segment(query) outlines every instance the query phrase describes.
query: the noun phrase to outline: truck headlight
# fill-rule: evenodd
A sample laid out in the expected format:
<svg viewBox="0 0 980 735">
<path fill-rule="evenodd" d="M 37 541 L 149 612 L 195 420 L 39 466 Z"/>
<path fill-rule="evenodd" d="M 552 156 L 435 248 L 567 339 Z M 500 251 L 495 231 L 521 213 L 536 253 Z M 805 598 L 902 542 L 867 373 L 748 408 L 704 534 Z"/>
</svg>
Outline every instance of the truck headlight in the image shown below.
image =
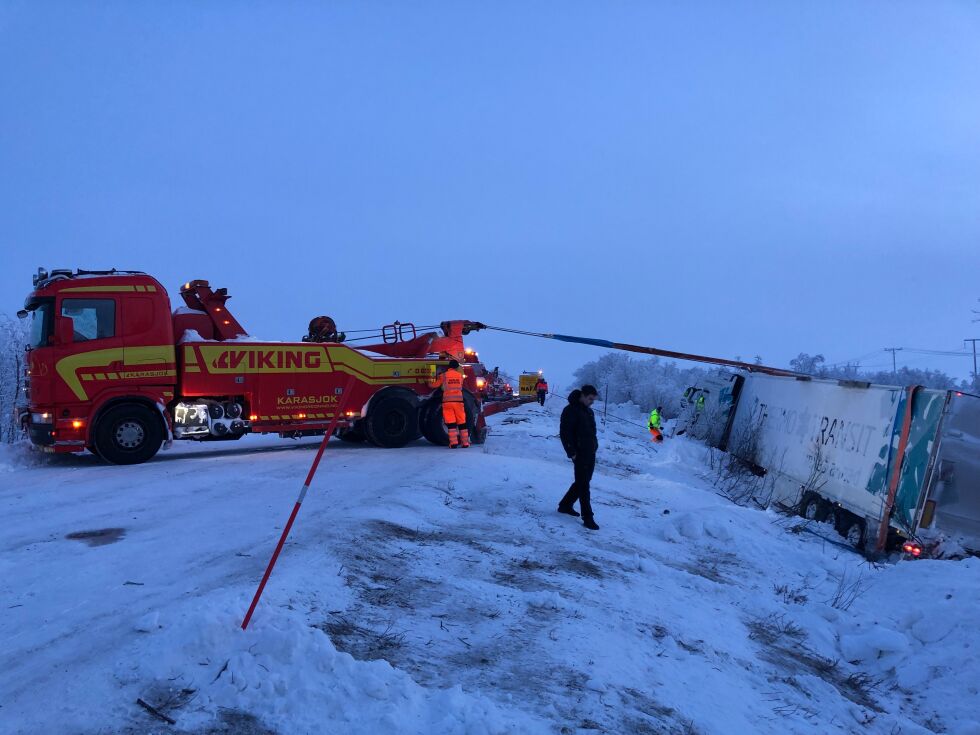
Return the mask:
<svg viewBox="0 0 980 735">
<path fill-rule="evenodd" d="M 47 412 L 38 413 L 32 412 L 31 417 L 32 423 L 51 423 L 52 414 Z"/>
</svg>

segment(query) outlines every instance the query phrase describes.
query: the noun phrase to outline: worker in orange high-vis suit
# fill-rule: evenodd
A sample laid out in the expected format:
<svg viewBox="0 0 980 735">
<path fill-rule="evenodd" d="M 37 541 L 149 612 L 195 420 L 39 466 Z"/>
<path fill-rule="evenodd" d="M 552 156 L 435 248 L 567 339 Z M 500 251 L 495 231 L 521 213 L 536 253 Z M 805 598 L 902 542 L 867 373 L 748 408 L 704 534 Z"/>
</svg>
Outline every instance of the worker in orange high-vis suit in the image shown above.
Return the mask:
<svg viewBox="0 0 980 735">
<path fill-rule="evenodd" d="M 538 402 L 543 406 L 548 393 L 549 388 L 546 380 L 542 377 L 540 377 L 535 386 Z"/>
<path fill-rule="evenodd" d="M 439 375 L 430 383 L 430 387 L 442 389 L 442 402 L 443 418 L 448 430 L 450 448 L 454 449 L 459 446 L 466 448 L 470 446 L 470 442 L 463 396 L 463 388 L 464 376 L 456 359 L 450 359 L 447 370 Z"/>
</svg>

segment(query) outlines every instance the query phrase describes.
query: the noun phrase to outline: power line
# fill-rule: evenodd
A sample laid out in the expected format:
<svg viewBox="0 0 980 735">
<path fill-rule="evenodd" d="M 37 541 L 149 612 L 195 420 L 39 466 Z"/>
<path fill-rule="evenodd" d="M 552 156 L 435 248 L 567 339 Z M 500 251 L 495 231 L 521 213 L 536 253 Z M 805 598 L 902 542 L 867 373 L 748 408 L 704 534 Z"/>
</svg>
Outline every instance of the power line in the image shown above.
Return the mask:
<svg viewBox="0 0 980 735">
<path fill-rule="evenodd" d="M 830 368 L 860 363 L 861 361 L 869 358 L 882 352 L 883 350 L 879 349 L 875 349 L 858 357 L 826 365 Z"/>
<path fill-rule="evenodd" d="M 919 354 L 942 356 L 956 356 L 969 357 L 971 353 L 967 351 L 957 350 L 942 350 L 922 348 L 903 348 L 908 351 Z"/>
</svg>

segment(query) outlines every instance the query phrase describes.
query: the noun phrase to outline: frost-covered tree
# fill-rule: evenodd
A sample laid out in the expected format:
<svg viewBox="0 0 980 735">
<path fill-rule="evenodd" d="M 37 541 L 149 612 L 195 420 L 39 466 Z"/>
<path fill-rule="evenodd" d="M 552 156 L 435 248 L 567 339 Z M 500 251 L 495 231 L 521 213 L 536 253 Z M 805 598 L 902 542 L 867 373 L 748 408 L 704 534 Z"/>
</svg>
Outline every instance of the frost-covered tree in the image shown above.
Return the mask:
<svg viewBox="0 0 980 735">
<path fill-rule="evenodd" d="M 24 349 L 27 342 L 27 322 L 12 318 L 5 314 L 0 314 L 0 442 L 11 443 L 20 438 L 20 430 L 16 423 L 14 409 L 23 395 L 24 357 Z"/>
<path fill-rule="evenodd" d="M 697 367 L 681 367 L 677 361 L 655 358 L 637 358 L 621 353 L 611 352 L 583 365 L 574 374 L 578 385 L 589 383 L 597 386 L 601 398 L 605 398 L 608 389 L 608 401 L 613 404 L 632 403 L 646 410 L 661 406 L 667 418 L 676 416 L 680 409 L 680 402 L 685 390 L 690 386 L 698 385 L 706 374 L 712 371 Z"/>
<path fill-rule="evenodd" d="M 800 352 L 796 358 L 790 360 L 790 367 L 794 371 L 808 375 L 818 375 L 825 360 L 822 354 L 812 355 Z"/>
</svg>

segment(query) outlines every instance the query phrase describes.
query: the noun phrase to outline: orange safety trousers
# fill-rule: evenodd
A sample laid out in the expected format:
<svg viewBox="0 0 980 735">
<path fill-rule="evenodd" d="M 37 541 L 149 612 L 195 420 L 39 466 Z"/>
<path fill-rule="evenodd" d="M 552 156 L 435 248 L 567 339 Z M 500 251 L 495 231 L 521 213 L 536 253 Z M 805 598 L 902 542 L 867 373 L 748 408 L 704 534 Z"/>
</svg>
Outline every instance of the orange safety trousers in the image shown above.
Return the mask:
<svg viewBox="0 0 980 735">
<path fill-rule="evenodd" d="M 465 407 L 462 402 L 444 402 L 442 405 L 443 417 L 448 429 L 450 447 L 454 447 L 460 444 L 464 447 L 468 447 L 470 443 Z"/>
</svg>

